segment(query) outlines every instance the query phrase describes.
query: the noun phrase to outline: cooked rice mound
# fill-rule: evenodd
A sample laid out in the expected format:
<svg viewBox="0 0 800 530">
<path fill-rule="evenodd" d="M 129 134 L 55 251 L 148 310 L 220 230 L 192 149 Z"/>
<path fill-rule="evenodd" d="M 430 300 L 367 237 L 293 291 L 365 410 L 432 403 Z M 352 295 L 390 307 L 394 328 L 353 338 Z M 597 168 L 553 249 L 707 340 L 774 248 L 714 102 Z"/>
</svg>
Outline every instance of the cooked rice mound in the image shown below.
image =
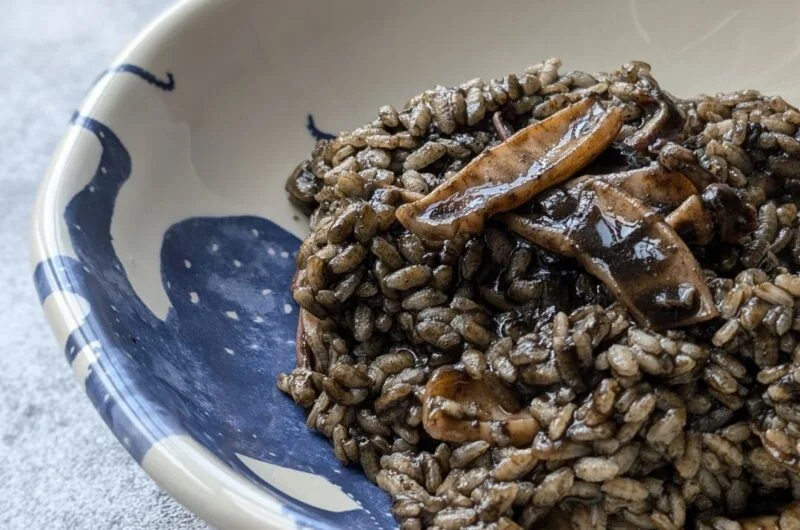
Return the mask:
<svg viewBox="0 0 800 530">
<path fill-rule="evenodd" d="M 296 370 L 280 377 L 277 385 L 307 411 L 307 425 L 328 437 L 340 462 L 358 467 L 393 498 L 393 513 L 402 529 L 627 528 L 679 529 L 800 528 L 800 422 L 800 312 L 800 240 L 796 201 L 800 194 L 800 112 L 778 96 L 768 97 L 751 90 L 681 100 L 659 87 L 645 62 L 632 62 L 611 73 L 560 72 L 561 61 L 552 58 L 517 75 L 424 91 L 400 109 L 382 106 L 375 121 L 319 143 L 286 182 L 290 199 L 310 216 L 311 231 L 298 252 L 293 297 L 301 307 Z"/>
</svg>

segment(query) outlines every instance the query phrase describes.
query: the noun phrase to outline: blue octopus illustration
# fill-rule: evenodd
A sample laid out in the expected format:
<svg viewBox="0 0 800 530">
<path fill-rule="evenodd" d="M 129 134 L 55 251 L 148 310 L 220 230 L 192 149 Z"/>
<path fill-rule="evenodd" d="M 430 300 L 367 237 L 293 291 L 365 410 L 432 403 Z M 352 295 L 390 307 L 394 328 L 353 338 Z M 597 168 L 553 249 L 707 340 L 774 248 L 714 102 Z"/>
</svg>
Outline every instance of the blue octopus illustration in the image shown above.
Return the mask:
<svg viewBox="0 0 800 530">
<path fill-rule="evenodd" d="M 116 199 L 135 162 L 111 128 L 88 116 L 74 114 L 71 122 L 97 138 L 102 148 L 101 159 L 91 182 L 71 199 L 63 214 L 77 259 L 58 255 L 37 265 L 34 278 L 41 302 L 55 291 L 72 291 L 88 301 L 91 309 L 85 322 L 68 337 L 65 354 L 70 363 L 83 348 L 92 345 L 101 351 L 86 381 L 86 393 L 110 428 L 139 463 L 152 445 L 170 434 L 188 434 L 232 468 L 282 500 L 286 509 L 300 524 L 314 528 L 394 528 L 388 496 L 368 481 L 359 470 L 340 465 L 324 437 L 307 430 L 303 411 L 275 387 L 276 375 L 293 367 L 298 309 L 288 289 L 300 240 L 269 220 L 251 216 L 189 218 L 173 225 L 163 236 L 161 251 L 161 278 L 172 307 L 163 321 L 154 315 L 136 294 L 113 248 L 110 227 Z M 245 466 L 237 454 L 325 477 L 361 503 L 363 509 L 333 513 L 304 503 L 267 484 Z M 159 90 L 174 91 L 175 77 L 168 73 L 166 81 L 137 66 L 125 64 L 111 69 L 103 75 L 123 73 L 137 76 Z M 317 139 L 327 134 L 317 130 L 310 115 L 308 124 Z M 148 423 L 146 430 L 131 421 L 131 414 Z"/>
</svg>

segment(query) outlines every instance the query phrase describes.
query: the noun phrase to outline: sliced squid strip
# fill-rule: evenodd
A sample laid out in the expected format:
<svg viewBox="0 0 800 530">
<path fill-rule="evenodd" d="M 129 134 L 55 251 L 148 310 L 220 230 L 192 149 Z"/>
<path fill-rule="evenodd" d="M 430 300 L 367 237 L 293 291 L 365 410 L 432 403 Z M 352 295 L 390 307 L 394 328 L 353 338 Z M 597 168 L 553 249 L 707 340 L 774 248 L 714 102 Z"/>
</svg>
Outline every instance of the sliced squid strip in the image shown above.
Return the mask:
<svg viewBox="0 0 800 530">
<path fill-rule="evenodd" d="M 638 200 L 600 179 L 587 179 L 579 185 L 553 191 L 536 201 L 541 211 L 528 215 L 506 214 L 501 218 L 510 229 L 549 251 L 577 259 L 586 270 L 600 279 L 643 325 L 658 329 L 688 325 L 714 318 L 718 314 L 699 265 L 686 245 L 661 216 Z"/>
<path fill-rule="evenodd" d="M 409 230 L 426 239 L 442 240 L 452 238 L 457 234 L 469 234 L 479 232 L 489 217 L 521 206 L 537 194 L 566 180 L 590 162 L 610 145 L 622 126 L 622 113 L 615 107 L 605 109 L 596 99 L 586 98 L 541 121 L 524 128 L 500 144 L 482 153 L 455 175 L 421 199 L 397 209 L 397 219 Z"/>
</svg>

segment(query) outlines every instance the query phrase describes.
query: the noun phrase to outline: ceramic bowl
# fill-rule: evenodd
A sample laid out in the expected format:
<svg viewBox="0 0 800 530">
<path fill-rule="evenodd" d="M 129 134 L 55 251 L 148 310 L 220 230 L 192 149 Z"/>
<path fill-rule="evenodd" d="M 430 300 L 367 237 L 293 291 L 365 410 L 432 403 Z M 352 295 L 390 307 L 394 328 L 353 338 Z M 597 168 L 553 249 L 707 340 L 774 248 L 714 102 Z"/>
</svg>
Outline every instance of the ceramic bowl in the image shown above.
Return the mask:
<svg viewBox="0 0 800 530">
<path fill-rule="evenodd" d="M 283 179 L 323 135 L 370 121 L 382 103 L 400 104 L 426 87 L 516 71 L 550 56 L 561 56 L 566 69 L 609 70 L 633 58 L 647 60 L 664 86 L 680 95 L 753 87 L 800 102 L 800 51 L 796 29 L 800 5 L 790 0 L 771 3 L 769 9 L 748 1 L 693 2 L 445 1 L 414 0 L 400 4 L 368 0 L 267 2 L 192 0 L 176 5 L 144 31 L 97 80 L 74 115 L 42 185 L 35 208 L 32 245 L 34 276 L 44 310 L 68 361 L 106 424 L 152 478 L 184 505 L 218 527 L 394 528 L 388 497 L 357 470 L 340 465 L 324 439 L 305 428 L 303 412 L 275 388 L 276 375 L 293 367 L 297 308 L 289 292 L 294 254 L 308 225 L 284 198 Z"/>
</svg>

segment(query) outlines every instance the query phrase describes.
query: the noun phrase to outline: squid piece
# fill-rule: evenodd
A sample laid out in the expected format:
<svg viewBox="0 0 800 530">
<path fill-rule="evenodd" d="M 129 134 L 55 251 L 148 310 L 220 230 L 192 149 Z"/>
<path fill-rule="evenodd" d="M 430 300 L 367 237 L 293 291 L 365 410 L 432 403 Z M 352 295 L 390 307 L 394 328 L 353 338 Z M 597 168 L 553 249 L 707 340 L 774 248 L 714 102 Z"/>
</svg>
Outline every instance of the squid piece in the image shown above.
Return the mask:
<svg viewBox="0 0 800 530">
<path fill-rule="evenodd" d="M 766 429 L 762 422 L 757 419 L 753 419 L 750 423 L 751 430 L 760 440 L 763 447 L 773 459 L 795 473 L 800 473 L 800 458 L 792 454 L 786 452 L 785 449 L 780 447 L 767 436 Z"/>
<path fill-rule="evenodd" d="M 296 354 L 297 366 L 300 368 L 308 368 L 317 371 L 322 371 L 327 370 L 329 363 L 329 354 L 327 349 L 323 342 L 323 338 L 324 330 L 320 319 L 305 309 L 301 309 L 298 324 L 296 340 Z"/>
<path fill-rule="evenodd" d="M 590 179 L 601 180 L 637 199 L 657 212 L 665 215 L 679 207 L 685 201 L 699 191 L 691 180 L 681 173 L 666 170 L 656 163 L 647 167 L 607 174 L 586 176 L 567 182 L 564 187 L 569 188 L 580 185 Z"/>
<path fill-rule="evenodd" d="M 700 245 L 706 245 L 712 241 L 714 236 L 714 221 L 712 216 L 706 209 L 699 195 L 692 195 L 685 200 L 681 205 L 666 216 L 665 221 L 685 242 Z"/>
<path fill-rule="evenodd" d="M 586 270 L 604 282 L 621 302 L 626 305 L 637 320 L 647 327 L 658 328 L 683 326 L 708 320 L 717 316 L 717 311 L 699 265 L 686 245 L 661 216 L 638 200 L 598 177 L 565 189 L 556 189 L 537 201 L 540 212 L 529 215 L 505 214 L 502 219 L 510 229 L 549 251 L 577 259 Z"/>
<path fill-rule="evenodd" d="M 665 220 L 685 242 L 702 245 L 708 244 L 714 237 L 714 220 L 698 194 L 698 190 L 694 183 L 681 172 L 668 171 L 659 165 L 652 165 L 644 168 L 618 172 L 605 175 L 587 176 L 567 182 L 564 186 L 568 188 L 590 179 L 600 180 L 628 194 L 656 212 L 666 216 Z"/>
<path fill-rule="evenodd" d="M 636 150 L 644 153 L 652 150 L 658 151 L 665 140 L 680 140 L 683 136 L 685 121 L 685 115 L 678 106 L 676 100 L 668 93 L 662 90 L 658 84 L 648 71 L 639 73 L 640 81 L 636 84 L 641 91 L 636 99 L 639 105 L 652 108 L 647 114 L 646 121 L 635 133 L 625 139 L 622 143 Z"/>
<path fill-rule="evenodd" d="M 514 133 L 510 126 L 503 120 L 502 113 L 501 111 L 496 111 L 493 115 L 492 121 L 496 132 L 499 138 L 504 141 L 511 137 Z"/>
<path fill-rule="evenodd" d="M 473 380 L 463 371 L 450 365 L 436 370 L 426 385 L 423 400 L 423 427 L 430 436 L 438 440 L 459 443 L 481 440 L 494 444 L 507 439 L 509 444 L 518 447 L 530 445 L 535 435 L 539 430 L 539 424 L 530 414 L 526 408 L 521 408 L 515 396 L 499 381 L 491 377 L 478 380 Z"/>
<path fill-rule="evenodd" d="M 325 330 L 320 319 L 307 310 L 300 308 L 295 341 L 296 367 L 300 368 L 321 371 L 327 370 L 329 362 L 329 355 L 326 347 L 323 342 L 323 335 Z M 292 293 L 301 283 L 306 271 L 298 270 L 292 278 L 291 289 Z"/>
<path fill-rule="evenodd" d="M 621 190 L 666 217 L 666 222 L 688 243 L 706 245 L 713 239 L 716 229 L 723 241 L 733 243 L 755 230 L 757 223 L 757 212 L 750 203 L 727 184 L 719 183 L 698 182 L 682 171 L 665 169 L 657 164 L 643 168 L 603 175 L 581 177 L 563 185 L 568 188 L 589 179 L 601 180 Z"/>
<path fill-rule="evenodd" d="M 586 98 L 541 121 L 524 128 L 500 144 L 482 153 L 455 175 L 421 199 L 397 208 L 397 218 L 407 229 L 426 239 L 442 240 L 452 238 L 457 234 L 468 234 L 480 231 L 486 220 L 493 215 L 519 207 L 537 194 L 568 179 L 608 147 L 620 130 L 623 120 L 621 112 L 616 106 L 606 109 L 594 98 Z"/>
<path fill-rule="evenodd" d="M 306 310 L 301 309 L 298 320 L 295 343 L 296 349 L 296 368 L 311 369 L 311 357 L 309 353 L 310 346 L 308 340 L 312 336 L 318 333 L 319 320 Z M 292 293 L 299 286 L 305 273 L 298 269 L 293 276 L 290 288 Z M 308 326 L 304 325 L 308 321 Z"/>
<path fill-rule="evenodd" d="M 732 188 L 726 184 L 714 183 L 704 189 L 701 196 L 704 207 L 711 215 L 718 228 L 722 240 L 731 243 L 736 243 L 744 236 L 754 231 L 757 225 L 757 213 L 755 207 L 741 196 Z"/>
<path fill-rule="evenodd" d="M 296 337 L 295 341 L 296 347 L 296 365 L 298 368 L 311 369 L 310 358 L 307 349 L 303 314 L 307 312 L 301 308 L 296 333 Z"/>
<path fill-rule="evenodd" d="M 754 230 L 757 224 L 757 213 L 754 206 L 727 184 L 695 180 L 682 171 L 668 169 L 657 163 L 647 167 L 601 175 L 589 175 L 569 181 L 562 186 L 567 189 L 579 185 L 590 179 L 601 180 L 621 190 L 666 217 L 666 221 L 686 243 L 705 245 L 711 242 L 717 230 L 724 242 L 734 243 Z"/>
<path fill-rule="evenodd" d="M 676 107 L 667 97 L 661 97 L 658 104 L 658 109 L 648 121 L 639 130 L 629 137 L 624 140 L 625 144 L 639 151 L 646 151 L 660 138 L 667 138 L 675 136 L 682 128 L 683 119 Z"/>
</svg>

